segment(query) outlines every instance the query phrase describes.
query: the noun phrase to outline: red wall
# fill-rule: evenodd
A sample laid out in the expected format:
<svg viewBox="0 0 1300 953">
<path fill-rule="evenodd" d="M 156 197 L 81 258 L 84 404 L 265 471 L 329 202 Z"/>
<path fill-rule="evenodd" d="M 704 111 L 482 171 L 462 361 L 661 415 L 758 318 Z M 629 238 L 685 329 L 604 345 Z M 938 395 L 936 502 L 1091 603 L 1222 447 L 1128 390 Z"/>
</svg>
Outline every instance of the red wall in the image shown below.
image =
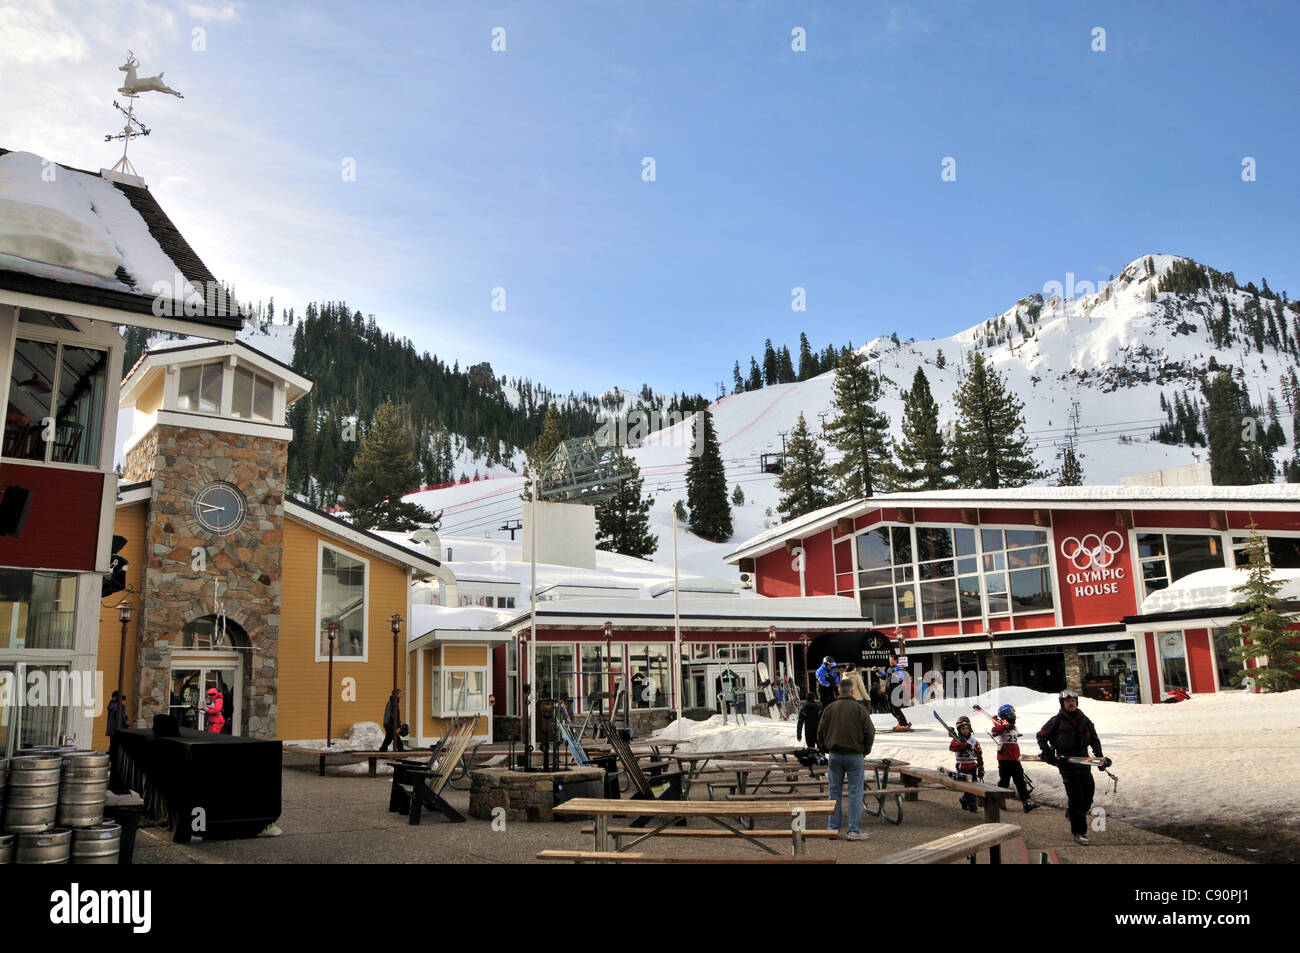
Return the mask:
<svg viewBox="0 0 1300 953">
<path fill-rule="evenodd" d="M 1160 703 L 1163 699 L 1163 693 L 1160 661 L 1157 649 L 1155 633 L 1144 633 L 1142 637 L 1147 658 L 1149 677 L 1147 687 L 1150 693 L 1150 700 L 1154 703 Z"/>
<path fill-rule="evenodd" d="M 32 499 L 21 537 L 0 537 L 0 566 L 60 570 L 94 571 L 99 534 L 100 515 L 105 476 L 99 473 L 70 470 L 52 467 L 0 463 L 0 486 L 21 486 L 31 491 Z"/>
<path fill-rule="evenodd" d="M 755 590 L 758 594 L 775 597 L 796 597 L 801 594 L 799 573 L 795 566 L 797 557 L 783 548 L 757 558 Z M 837 594 L 830 529 L 804 539 L 804 593 L 808 596 Z"/>
<path fill-rule="evenodd" d="M 1208 629 L 1190 629 L 1185 631 L 1185 646 L 1191 691 L 1195 693 L 1210 693 L 1215 691 L 1213 658 Z"/>
<path fill-rule="evenodd" d="M 1137 612 L 1136 582 L 1128 531 L 1116 527 L 1113 510 L 1082 510 L 1078 511 L 1054 511 L 1053 516 L 1054 555 L 1061 605 L 1062 623 L 1067 626 L 1110 623 Z M 1086 540 L 1095 545 L 1095 540 L 1104 540 L 1118 551 L 1109 566 L 1093 569 L 1085 556 L 1076 556 L 1080 570 L 1062 551 L 1074 553 L 1076 547 L 1069 540 Z M 1092 579 L 1093 574 L 1104 578 Z"/>
</svg>

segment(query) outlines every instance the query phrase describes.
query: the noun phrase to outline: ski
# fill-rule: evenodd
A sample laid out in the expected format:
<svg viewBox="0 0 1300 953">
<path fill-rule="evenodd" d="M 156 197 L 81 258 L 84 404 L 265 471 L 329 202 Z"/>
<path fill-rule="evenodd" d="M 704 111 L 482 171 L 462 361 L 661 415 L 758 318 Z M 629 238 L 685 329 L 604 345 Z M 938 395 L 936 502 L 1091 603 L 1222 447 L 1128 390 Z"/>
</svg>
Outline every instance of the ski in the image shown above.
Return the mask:
<svg viewBox="0 0 1300 953">
<path fill-rule="evenodd" d="M 1103 766 L 1110 759 L 1090 757 L 1069 757 L 1067 758 L 1057 758 L 1056 761 L 1067 761 L 1071 763 L 1084 764 L 1092 766 Z M 1021 754 L 1021 761 L 1043 762 L 1044 760 L 1041 755 L 1027 754 Z"/>
<path fill-rule="evenodd" d="M 941 717 L 937 711 L 931 711 L 935 718 L 944 727 L 951 738 L 955 740 L 961 740 L 955 729 L 952 727 Z"/>
</svg>

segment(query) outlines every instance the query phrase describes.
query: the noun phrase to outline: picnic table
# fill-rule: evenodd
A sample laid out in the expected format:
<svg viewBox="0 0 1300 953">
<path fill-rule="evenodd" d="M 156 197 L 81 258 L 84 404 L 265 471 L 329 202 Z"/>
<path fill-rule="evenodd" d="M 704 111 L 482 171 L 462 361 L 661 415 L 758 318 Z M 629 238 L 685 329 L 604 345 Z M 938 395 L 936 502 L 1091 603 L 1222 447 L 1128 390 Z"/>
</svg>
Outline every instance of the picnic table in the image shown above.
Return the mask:
<svg viewBox="0 0 1300 953">
<path fill-rule="evenodd" d="M 625 851 L 662 832 L 682 819 L 699 818 L 709 821 L 766 852 L 777 856 L 781 853 L 735 824 L 746 818 L 769 817 L 793 819 L 800 810 L 805 818 L 830 817 L 835 807 L 829 800 L 748 801 L 642 801 L 630 802 L 591 798 L 576 798 L 555 807 L 555 814 L 589 816 L 594 819 L 594 851 L 601 853 L 617 853 Z M 658 826 L 648 827 L 643 834 L 621 845 L 614 851 L 610 850 L 609 821 L 611 817 L 629 815 L 649 818 Z M 805 854 L 804 825 L 791 823 L 792 856 L 801 856 Z"/>
<path fill-rule="evenodd" d="M 712 761 L 746 762 L 766 758 L 775 765 L 790 762 L 798 748 L 787 747 L 778 748 L 748 749 L 733 751 L 672 753 L 670 757 L 678 762 L 679 767 L 685 772 L 685 787 L 688 792 L 692 782 L 698 778 Z"/>
</svg>

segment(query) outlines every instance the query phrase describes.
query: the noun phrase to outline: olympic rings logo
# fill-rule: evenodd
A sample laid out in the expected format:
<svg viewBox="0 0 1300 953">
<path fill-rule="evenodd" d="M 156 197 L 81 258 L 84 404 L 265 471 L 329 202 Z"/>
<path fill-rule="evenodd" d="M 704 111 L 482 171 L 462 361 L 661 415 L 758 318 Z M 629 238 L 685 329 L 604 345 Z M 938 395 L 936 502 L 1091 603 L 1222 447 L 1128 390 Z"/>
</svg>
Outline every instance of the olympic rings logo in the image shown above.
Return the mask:
<svg viewBox="0 0 1300 953">
<path fill-rule="evenodd" d="M 1070 560 L 1076 570 L 1103 569 L 1108 568 L 1114 561 L 1116 555 L 1122 550 L 1123 538 L 1119 532 L 1109 531 L 1103 535 L 1089 534 L 1080 539 L 1070 536 L 1060 542 L 1060 554 Z M 1110 537 L 1114 537 L 1113 544 Z"/>
</svg>

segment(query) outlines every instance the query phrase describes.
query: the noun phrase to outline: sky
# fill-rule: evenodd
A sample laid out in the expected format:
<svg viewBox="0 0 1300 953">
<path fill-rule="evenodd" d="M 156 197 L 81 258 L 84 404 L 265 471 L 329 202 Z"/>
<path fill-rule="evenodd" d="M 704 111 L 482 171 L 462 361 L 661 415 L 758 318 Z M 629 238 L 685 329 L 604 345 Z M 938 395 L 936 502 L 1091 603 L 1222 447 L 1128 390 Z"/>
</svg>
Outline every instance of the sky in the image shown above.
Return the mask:
<svg viewBox="0 0 1300 953">
<path fill-rule="evenodd" d="M 127 49 L 186 98 L 147 94 L 136 105 L 153 134 L 130 144 L 132 162 L 201 258 L 242 297 L 302 309 L 309 300 L 341 300 L 451 364 L 490 361 L 497 374 L 529 377 L 561 392 L 651 387 L 710 394 L 769 339 L 796 352 L 801 330 L 817 349 L 887 335 L 940 338 L 970 327 L 1053 281 L 1103 280 L 1146 253 L 1175 253 L 1300 296 L 1297 244 L 1300 72 L 1294 50 L 1300 7 L 1293 3 L 677 3 L 349 3 L 0 0 L 0 144 L 91 171 L 114 164 L 121 148 L 103 138 L 122 126 L 113 105 Z"/>
</svg>

